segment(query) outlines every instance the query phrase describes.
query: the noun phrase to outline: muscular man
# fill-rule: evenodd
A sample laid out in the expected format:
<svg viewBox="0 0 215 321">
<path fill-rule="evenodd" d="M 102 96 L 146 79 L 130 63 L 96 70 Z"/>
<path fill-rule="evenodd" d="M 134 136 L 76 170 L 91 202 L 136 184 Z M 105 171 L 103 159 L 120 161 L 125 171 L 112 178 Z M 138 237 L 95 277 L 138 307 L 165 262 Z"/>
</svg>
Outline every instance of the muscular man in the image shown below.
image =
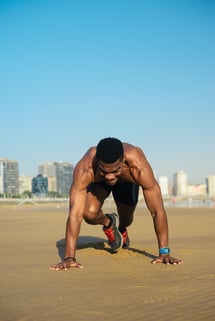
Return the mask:
<svg viewBox="0 0 215 321">
<path fill-rule="evenodd" d="M 122 247 L 128 247 L 130 242 L 128 235 L 127 227 L 132 223 L 134 213 L 138 200 L 139 185 L 142 189 L 146 204 L 152 216 L 155 231 L 158 243 L 158 256 L 151 263 L 179 264 L 183 261 L 170 256 L 170 250 L 168 246 L 168 229 L 167 216 L 165 211 L 159 186 L 154 177 L 151 167 L 146 158 L 143 152 L 140 148 L 127 143 L 122 143 L 118 138 L 103 138 L 96 147 L 91 147 L 75 167 L 73 180 L 70 191 L 70 207 L 66 227 L 66 242 L 65 255 L 63 261 L 51 266 L 50 269 L 57 270 L 68 269 L 72 267 L 82 268 L 83 266 L 75 259 L 76 250 L 76 246 L 80 230 L 81 223 L 83 219 L 90 224 L 98 224 L 103 226 L 103 230 L 107 237 L 111 248 L 115 251 Z M 118 214 L 113 213 L 109 214 L 104 214 L 102 210 L 103 203 L 111 192 L 115 201 Z"/>
</svg>

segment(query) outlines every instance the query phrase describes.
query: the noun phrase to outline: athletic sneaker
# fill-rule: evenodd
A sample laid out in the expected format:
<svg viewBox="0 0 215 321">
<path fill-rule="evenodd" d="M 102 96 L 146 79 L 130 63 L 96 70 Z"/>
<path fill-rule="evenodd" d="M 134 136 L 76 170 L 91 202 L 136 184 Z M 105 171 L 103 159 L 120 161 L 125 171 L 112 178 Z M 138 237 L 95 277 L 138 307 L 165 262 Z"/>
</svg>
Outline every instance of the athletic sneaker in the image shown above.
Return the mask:
<svg viewBox="0 0 215 321">
<path fill-rule="evenodd" d="M 124 232 L 121 232 L 123 239 L 123 243 L 122 248 L 128 248 L 130 244 L 130 238 L 129 240 L 127 229 L 125 229 Z"/>
<path fill-rule="evenodd" d="M 111 227 L 107 227 L 103 226 L 103 230 L 107 237 L 110 245 L 113 251 L 117 251 L 118 249 L 122 247 L 123 239 L 122 235 L 121 234 L 118 229 L 119 219 L 117 214 L 115 213 L 111 213 L 113 214 L 105 214 L 110 220 Z"/>
</svg>

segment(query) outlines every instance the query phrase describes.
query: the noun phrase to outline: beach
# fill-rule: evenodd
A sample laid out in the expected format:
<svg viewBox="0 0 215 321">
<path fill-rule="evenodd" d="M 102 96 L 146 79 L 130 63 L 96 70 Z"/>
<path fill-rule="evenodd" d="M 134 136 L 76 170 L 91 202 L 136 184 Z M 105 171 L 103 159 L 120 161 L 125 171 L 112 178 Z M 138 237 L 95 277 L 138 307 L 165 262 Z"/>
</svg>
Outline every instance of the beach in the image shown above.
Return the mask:
<svg viewBox="0 0 215 321">
<path fill-rule="evenodd" d="M 215 223 L 215 208 L 167 208 L 171 256 L 183 259 L 184 263 L 180 265 L 151 264 L 153 257 L 157 255 L 157 242 L 151 217 L 146 207 L 140 207 L 136 209 L 134 221 L 128 230 L 131 243 L 129 250 L 121 249 L 117 253 L 112 254 L 101 227 L 89 225 L 83 222 L 81 229 L 76 256 L 78 261 L 84 265 L 83 269 L 73 269 L 65 271 L 55 271 L 49 270 L 49 266 L 60 261 L 64 251 L 64 243 L 65 227 L 68 210 L 66 205 L 51 204 L 47 205 L 27 204 L 20 206 L 5 206 L 0 204 L 0 236 L 1 252 L 0 275 L 0 321 L 70 321 L 74 320 L 101 321 L 114 320 L 118 321 L 183 320 L 190 321 L 215 320 L 215 260 L 214 253 L 215 235 L 214 231 Z M 104 209 L 108 214 L 115 210 L 113 205 L 108 204 Z"/>
</svg>

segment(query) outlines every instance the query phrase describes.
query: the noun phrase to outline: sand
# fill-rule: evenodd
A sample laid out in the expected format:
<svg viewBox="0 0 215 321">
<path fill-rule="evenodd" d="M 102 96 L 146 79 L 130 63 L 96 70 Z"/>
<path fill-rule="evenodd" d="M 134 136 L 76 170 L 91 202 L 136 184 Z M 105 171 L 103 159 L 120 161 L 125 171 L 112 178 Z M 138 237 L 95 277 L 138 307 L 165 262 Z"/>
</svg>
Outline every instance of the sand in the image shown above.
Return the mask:
<svg viewBox="0 0 215 321">
<path fill-rule="evenodd" d="M 84 265 L 84 269 L 74 269 L 66 271 L 49 271 L 49 266 L 59 261 L 64 249 L 64 236 L 67 207 L 62 205 L 36 206 L 32 204 L 15 207 L 4 206 L 0 205 L 0 237 L 1 251 L 0 274 L 0 321 L 61 321 L 83 320 L 90 321 L 105 321 L 114 320 L 118 321 L 181 320 L 211 320 L 215 321 L 215 263 L 214 248 L 215 208 L 191 209 L 167 208 L 170 233 L 170 243 L 172 255 L 184 260 L 184 264 L 176 266 L 159 264 L 154 265 L 150 263 L 153 256 L 157 254 L 157 243 L 150 215 L 146 208 L 137 208 L 134 223 L 129 229 L 129 234 L 131 241 L 131 248 L 127 250 L 120 249 L 117 254 L 111 254 L 100 226 L 92 226 L 85 223 L 82 224 L 77 253 L 77 259 Z M 113 208 L 106 208 L 110 213 Z"/>
</svg>

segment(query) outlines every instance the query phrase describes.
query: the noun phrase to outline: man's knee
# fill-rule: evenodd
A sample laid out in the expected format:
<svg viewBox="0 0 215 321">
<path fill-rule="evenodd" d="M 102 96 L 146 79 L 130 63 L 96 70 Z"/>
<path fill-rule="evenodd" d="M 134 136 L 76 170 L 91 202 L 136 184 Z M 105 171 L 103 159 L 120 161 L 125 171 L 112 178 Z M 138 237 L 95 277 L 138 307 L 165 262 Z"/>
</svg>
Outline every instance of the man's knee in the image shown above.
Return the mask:
<svg viewBox="0 0 215 321">
<path fill-rule="evenodd" d="M 87 209 L 89 210 L 86 210 L 83 217 L 84 217 L 85 222 L 89 224 L 96 225 L 97 223 L 98 211 Z"/>
</svg>

